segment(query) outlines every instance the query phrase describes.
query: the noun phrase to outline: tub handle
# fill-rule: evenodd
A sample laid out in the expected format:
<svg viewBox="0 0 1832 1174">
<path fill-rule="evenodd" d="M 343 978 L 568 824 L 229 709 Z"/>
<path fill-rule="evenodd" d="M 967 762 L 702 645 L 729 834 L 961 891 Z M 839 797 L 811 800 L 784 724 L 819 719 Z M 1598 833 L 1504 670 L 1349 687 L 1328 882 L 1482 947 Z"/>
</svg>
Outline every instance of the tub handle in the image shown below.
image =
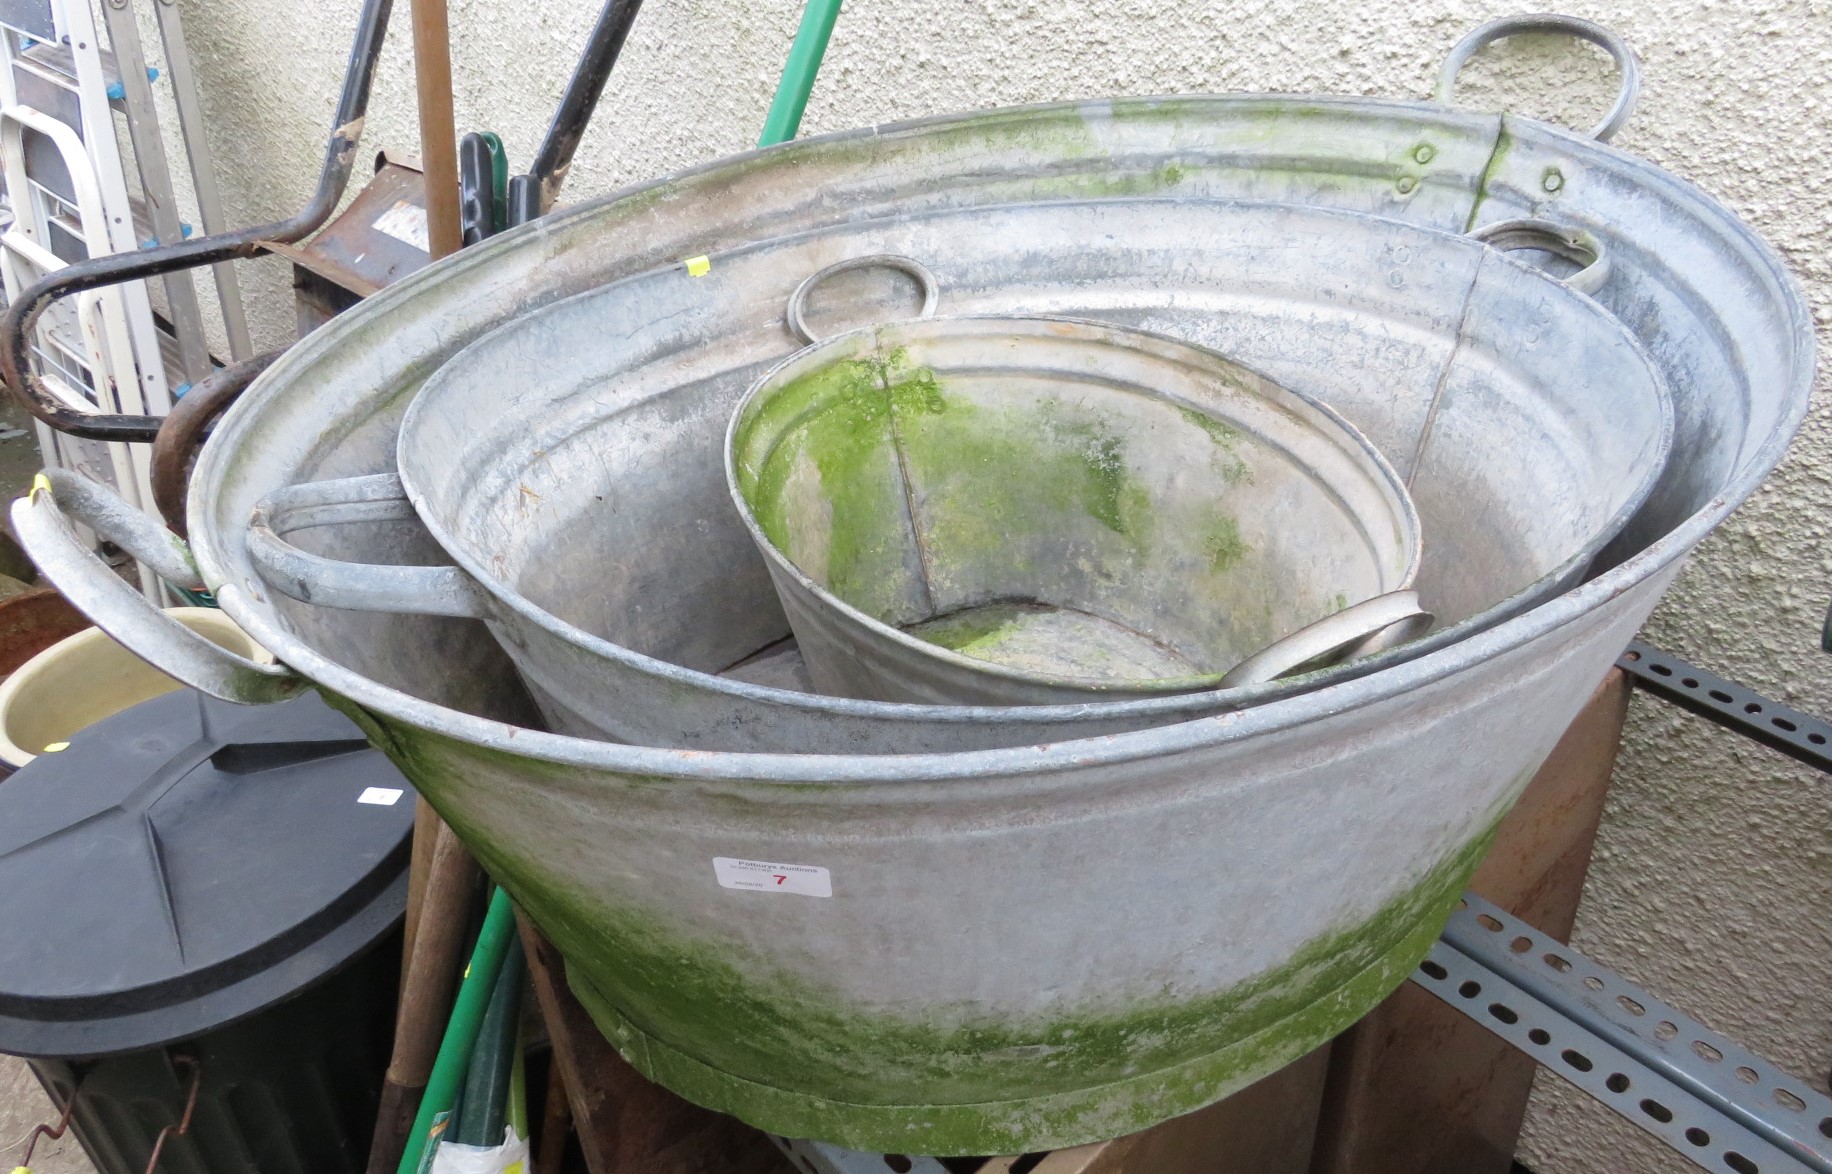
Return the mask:
<svg viewBox="0 0 1832 1174">
<path fill-rule="evenodd" d="M 68 470 L 50 469 L 38 475 L 29 494 L 13 502 L 11 516 L 19 540 L 48 579 L 105 632 L 142 659 L 185 684 L 223 700 L 249 705 L 283 700 L 299 693 L 307 683 L 282 665 L 256 663 L 219 646 L 167 616 L 105 564 L 75 532 L 72 517 L 118 545 L 169 582 L 189 590 L 206 589 L 186 544 L 159 523 L 127 504 L 108 489 Z"/>
<path fill-rule="evenodd" d="M 1382 594 L 1351 606 L 1290 633 L 1237 664 L 1218 682 L 1221 689 L 1256 684 L 1287 676 L 1300 669 L 1367 656 L 1423 635 L 1433 621 L 1433 615 L 1420 607 L 1417 593 L 1409 589 Z"/>
<path fill-rule="evenodd" d="M 1610 275 L 1611 263 L 1605 244 L 1589 231 L 1538 218 L 1515 218 L 1488 223 L 1471 230 L 1469 236 L 1501 251 L 1532 250 L 1552 253 L 1580 266 L 1579 270 L 1561 279 L 1565 285 L 1593 298 Z"/>
<path fill-rule="evenodd" d="M 1620 86 L 1615 103 L 1602 120 L 1588 132 L 1588 136 L 1599 141 L 1609 141 L 1630 118 L 1639 95 L 1640 84 L 1638 63 L 1629 45 L 1620 35 L 1601 25 L 1575 17 L 1557 14 L 1526 14 L 1500 18 L 1488 22 L 1473 30 L 1454 46 L 1443 62 L 1437 80 L 1433 101 L 1450 106 L 1456 79 L 1464 65 L 1481 49 L 1498 40 L 1522 33 L 1563 33 L 1598 45 L 1612 56 L 1620 78 Z"/>
<path fill-rule="evenodd" d="M 823 281 L 839 273 L 862 269 L 883 267 L 903 272 L 916 280 L 922 292 L 922 302 L 917 318 L 933 317 L 939 298 L 939 284 L 933 272 L 913 258 L 895 254 L 874 254 L 844 260 L 823 268 L 803 280 L 789 296 L 784 319 L 790 329 L 803 344 L 812 344 L 819 340 L 808 328 L 804 317 L 805 301 L 810 292 Z"/>
<path fill-rule="evenodd" d="M 264 581 L 288 596 L 313 605 L 351 610 L 480 618 L 487 616 L 486 596 L 471 577 L 457 566 L 419 566 L 352 563 L 306 552 L 280 536 L 297 530 L 358 522 L 417 519 L 398 474 L 386 473 L 286 486 L 267 495 L 253 509 L 245 542 L 248 554 Z"/>
</svg>

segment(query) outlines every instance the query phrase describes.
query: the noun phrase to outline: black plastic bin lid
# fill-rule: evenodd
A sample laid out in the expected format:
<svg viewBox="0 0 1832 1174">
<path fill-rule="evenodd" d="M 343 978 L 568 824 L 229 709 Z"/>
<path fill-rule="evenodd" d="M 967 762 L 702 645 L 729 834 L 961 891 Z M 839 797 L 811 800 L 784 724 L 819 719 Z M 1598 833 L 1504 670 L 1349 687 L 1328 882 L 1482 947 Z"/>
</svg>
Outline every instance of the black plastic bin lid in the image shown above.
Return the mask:
<svg viewBox="0 0 1832 1174">
<path fill-rule="evenodd" d="M 280 704 L 239 707 L 184 689 L 131 707 L 80 732 L 65 750 L 40 756 L 0 784 L 0 1052 L 72 1058 L 138 1050 L 202 1034 L 289 997 L 336 970 L 388 930 L 403 912 L 414 803 L 412 788 L 349 720 L 310 693 Z"/>
</svg>

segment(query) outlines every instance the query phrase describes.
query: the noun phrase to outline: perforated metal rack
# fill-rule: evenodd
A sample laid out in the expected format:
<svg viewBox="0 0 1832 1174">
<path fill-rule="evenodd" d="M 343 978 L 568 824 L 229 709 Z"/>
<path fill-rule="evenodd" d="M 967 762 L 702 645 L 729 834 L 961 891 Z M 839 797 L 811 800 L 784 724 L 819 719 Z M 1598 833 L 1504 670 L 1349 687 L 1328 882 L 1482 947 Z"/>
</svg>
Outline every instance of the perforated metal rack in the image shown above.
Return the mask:
<svg viewBox="0 0 1832 1174">
<path fill-rule="evenodd" d="M 1832 1174 L 1832 1100 L 1590 959 L 1469 892 L 1412 980 L 1700 1167 L 1723 1174 Z M 1637 641 L 1617 662 L 1637 686 L 1692 713 L 1832 774 L 1832 725 Z M 1044 1155 L 965 1160 L 854 1152 L 807 1140 L 776 1139 L 808 1174 L 1047 1174 Z"/>
</svg>

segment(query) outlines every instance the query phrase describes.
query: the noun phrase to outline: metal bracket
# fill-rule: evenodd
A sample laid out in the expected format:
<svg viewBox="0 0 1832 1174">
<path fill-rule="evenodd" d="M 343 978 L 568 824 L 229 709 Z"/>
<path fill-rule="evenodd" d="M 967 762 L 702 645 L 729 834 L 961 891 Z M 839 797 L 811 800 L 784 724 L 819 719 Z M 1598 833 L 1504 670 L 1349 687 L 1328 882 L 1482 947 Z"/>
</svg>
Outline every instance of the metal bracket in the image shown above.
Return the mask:
<svg viewBox="0 0 1832 1174">
<path fill-rule="evenodd" d="M 1614 973 L 1473 894 L 1468 894 L 1412 980 L 1703 1168 L 1740 1174 L 1775 1174 L 1780 1171 L 1832 1172 L 1832 1100 Z"/>
<path fill-rule="evenodd" d="M 1832 724 L 1774 701 L 1742 685 L 1699 668 L 1640 641 L 1632 643 L 1617 662 L 1637 686 L 1668 702 L 1825 772 L 1832 773 Z"/>
</svg>

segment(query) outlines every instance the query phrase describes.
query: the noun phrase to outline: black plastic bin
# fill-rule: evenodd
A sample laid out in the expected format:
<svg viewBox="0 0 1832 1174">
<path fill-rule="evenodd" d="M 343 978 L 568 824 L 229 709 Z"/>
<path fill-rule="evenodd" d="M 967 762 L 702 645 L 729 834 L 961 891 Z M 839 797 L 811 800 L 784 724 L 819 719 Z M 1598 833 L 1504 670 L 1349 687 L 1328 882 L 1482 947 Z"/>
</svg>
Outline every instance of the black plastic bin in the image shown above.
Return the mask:
<svg viewBox="0 0 1832 1174">
<path fill-rule="evenodd" d="M 336 1174 L 363 1170 L 392 1035 L 413 808 L 413 791 L 350 722 L 312 695 L 269 707 L 234 707 L 185 690 L 140 704 L 84 730 L 62 751 L 42 756 L 0 784 L 0 1051 L 26 1056 L 59 1107 L 76 1097 L 72 1119 L 78 1138 L 101 1174 L 142 1174 L 161 1129 L 179 1124 L 196 1085 L 195 1109 L 186 1135 L 167 1138 L 159 1167 L 167 1174 Z"/>
</svg>

